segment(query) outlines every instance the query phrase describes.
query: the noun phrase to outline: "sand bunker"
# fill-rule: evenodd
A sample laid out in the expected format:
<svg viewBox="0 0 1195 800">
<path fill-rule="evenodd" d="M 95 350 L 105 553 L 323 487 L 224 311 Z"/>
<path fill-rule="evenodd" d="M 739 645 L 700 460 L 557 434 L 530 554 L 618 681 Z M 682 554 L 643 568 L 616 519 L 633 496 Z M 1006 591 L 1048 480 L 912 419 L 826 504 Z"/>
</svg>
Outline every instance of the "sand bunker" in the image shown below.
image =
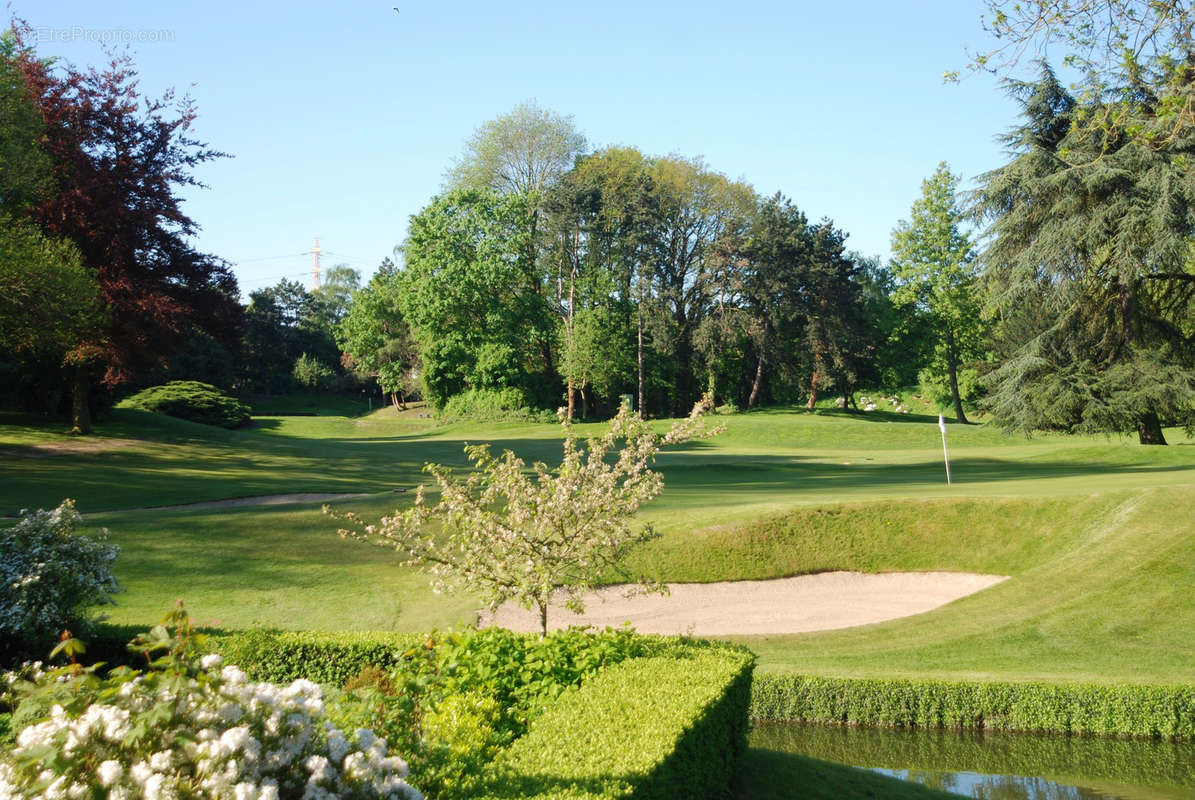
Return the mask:
<svg viewBox="0 0 1195 800">
<path fill-rule="evenodd" d="M 1006 580 L 1004 576 L 941 572 L 867 574 L 841 571 L 773 580 L 670 585 L 670 595 L 636 595 L 627 598 L 623 587 L 609 587 L 593 593 L 585 599 L 586 613 L 579 616 L 554 603 L 549 610 L 549 628 L 558 629 L 573 625 L 618 626 L 628 621 L 638 632 L 706 636 L 741 634 L 781 634 L 837 629 L 885 621 L 926 612 Z M 495 625 L 517 631 L 538 631 L 538 612 L 525 610 L 508 602 L 492 614 L 482 614 L 479 626 Z"/>
</svg>

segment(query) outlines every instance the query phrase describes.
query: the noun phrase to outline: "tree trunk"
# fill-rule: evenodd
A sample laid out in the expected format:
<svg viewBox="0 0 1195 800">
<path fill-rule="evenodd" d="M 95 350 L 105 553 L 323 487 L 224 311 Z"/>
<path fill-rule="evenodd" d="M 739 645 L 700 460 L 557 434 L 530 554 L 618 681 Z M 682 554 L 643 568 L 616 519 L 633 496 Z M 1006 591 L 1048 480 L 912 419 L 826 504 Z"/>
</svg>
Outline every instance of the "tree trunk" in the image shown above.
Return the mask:
<svg viewBox="0 0 1195 800">
<path fill-rule="evenodd" d="M 92 423 L 89 404 L 89 394 L 90 384 L 88 371 L 84 365 L 78 365 L 74 367 L 72 378 L 72 434 L 90 434 L 92 430 Z"/>
<path fill-rule="evenodd" d="M 818 397 L 819 381 L 819 376 L 816 370 L 812 373 L 810 388 L 810 395 L 807 406 L 807 410 L 814 411 Z"/>
<path fill-rule="evenodd" d="M 541 628 L 541 638 L 545 637 L 548 630 L 547 626 L 548 612 L 548 603 L 546 599 L 536 601 L 539 609 Z"/>
<path fill-rule="evenodd" d="M 643 332 L 643 325 L 641 304 L 638 313 L 638 329 L 637 350 L 638 372 L 638 403 L 637 410 L 641 417 L 645 417 L 645 390 L 644 367 Z"/>
<path fill-rule="evenodd" d="M 754 407 L 758 399 L 761 390 L 765 361 L 762 347 L 757 363 L 757 367 L 752 387 L 747 404 L 748 408 Z"/>
<path fill-rule="evenodd" d="M 585 387 L 582 387 L 579 394 L 581 399 L 582 407 L 582 419 L 589 419 L 589 407 L 588 398 Z"/>
<path fill-rule="evenodd" d="M 572 380 L 569 380 L 567 384 L 567 420 L 571 422 L 574 418 L 577 390 Z"/>
<path fill-rule="evenodd" d="M 960 424 L 969 424 L 964 414 L 959 391 L 957 374 L 958 360 L 952 331 L 947 330 L 947 346 L 948 374 L 955 415 Z"/>
<path fill-rule="evenodd" d="M 1155 412 L 1151 411 L 1142 415 L 1138 422 L 1139 443 L 1143 445 L 1166 445 L 1167 443 L 1164 437 L 1159 417 Z"/>
</svg>

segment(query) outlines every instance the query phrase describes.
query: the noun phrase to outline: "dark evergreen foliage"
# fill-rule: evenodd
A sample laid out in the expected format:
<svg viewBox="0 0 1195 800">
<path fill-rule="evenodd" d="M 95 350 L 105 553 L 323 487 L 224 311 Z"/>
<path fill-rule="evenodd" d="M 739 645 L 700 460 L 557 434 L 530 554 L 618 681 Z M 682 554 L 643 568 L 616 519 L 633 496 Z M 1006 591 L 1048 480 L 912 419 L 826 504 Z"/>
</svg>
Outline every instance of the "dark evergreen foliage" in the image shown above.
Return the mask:
<svg viewBox="0 0 1195 800">
<path fill-rule="evenodd" d="M 1195 126 L 1174 126 L 1170 109 L 1195 95 L 1191 67 L 1178 66 L 1164 95 L 1127 91 L 1097 102 L 1078 104 L 1046 65 L 1034 83 L 1010 83 L 1010 91 L 1023 104 L 1023 122 L 1005 137 L 1013 160 L 983 177 L 975 209 L 989 224 L 990 243 L 982 258 L 995 326 L 994 343 L 999 364 L 987 377 L 991 392 L 986 404 L 1005 427 L 1018 430 L 1136 431 L 1142 444 L 1164 444 L 1162 422 L 1192 424 L 1195 405 L 1195 305 L 1195 273 L 1191 260 L 1191 237 L 1195 229 Z M 1117 124 L 1092 124 L 1103 117 Z"/>
</svg>

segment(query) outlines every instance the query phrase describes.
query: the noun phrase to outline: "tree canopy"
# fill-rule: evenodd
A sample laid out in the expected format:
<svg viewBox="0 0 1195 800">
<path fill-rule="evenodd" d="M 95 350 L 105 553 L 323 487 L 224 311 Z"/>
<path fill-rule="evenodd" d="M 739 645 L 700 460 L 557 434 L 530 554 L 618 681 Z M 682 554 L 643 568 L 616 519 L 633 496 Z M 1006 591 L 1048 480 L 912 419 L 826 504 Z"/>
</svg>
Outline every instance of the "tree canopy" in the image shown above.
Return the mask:
<svg viewBox="0 0 1195 800">
<path fill-rule="evenodd" d="M 1190 423 L 1195 400 L 1195 339 L 1192 327 L 1195 274 L 1191 259 L 1192 233 L 1195 229 L 1195 188 L 1188 165 L 1195 152 L 1195 136 L 1184 135 L 1162 145 L 1147 134 L 1170 124 L 1155 113 L 1162 99 L 1143 96 L 1132 102 L 1118 101 L 1118 114 L 1129 114 L 1143 133 L 1071 124 L 1083 107 L 1045 66 L 1036 82 L 1011 85 L 1022 106 L 1022 122 L 1005 137 L 1013 160 L 982 177 L 976 208 L 990 223 L 990 243 L 983 256 L 986 282 L 991 289 L 999 367 L 990 375 L 992 411 L 1006 427 L 1029 431 L 1042 429 L 1136 431 L 1142 444 L 1164 444 L 1161 420 Z"/>
</svg>

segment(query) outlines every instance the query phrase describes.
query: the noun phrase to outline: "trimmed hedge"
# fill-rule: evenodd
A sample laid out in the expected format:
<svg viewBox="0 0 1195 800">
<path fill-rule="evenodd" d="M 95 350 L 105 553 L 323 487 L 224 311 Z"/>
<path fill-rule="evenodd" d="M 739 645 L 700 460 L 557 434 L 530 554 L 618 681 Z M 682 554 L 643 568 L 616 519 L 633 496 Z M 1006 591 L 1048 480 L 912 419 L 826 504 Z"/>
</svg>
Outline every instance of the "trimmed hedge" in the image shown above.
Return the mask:
<svg viewBox="0 0 1195 800">
<path fill-rule="evenodd" d="M 162 414 L 198 423 L 218 426 L 231 429 L 241 427 L 250 421 L 251 409 L 236 399 L 225 394 L 213 385 L 195 381 L 173 381 L 166 384 L 148 388 L 121 401 L 124 406 Z"/>
<path fill-rule="evenodd" d="M 569 800 L 632 797 L 653 800 L 725 796 L 746 746 L 753 655 L 739 650 L 695 652 L 690 659 L 658 657 L 632 659 L 608 668 L 560 698 L 528 731 L 498 758 L 496 776 L 481 794 L 487 798 L 538 798 L 542 800 Z"/>
<path fill-rule="evenodd" d="M 1102 685 L 831 678 L 794 675 L 760 674 L 755 677 L 751 708 L 753 719 L 894 727 L 951 728 L 1195 739 L 1195 686 Z"/>
<path fill-rule="evenodd" d="M 403 654 L 423 642 L 422 635 L 373 632 L 259 631 L 214 634 L 211 642 L 214 649 L 222 655 L 227 663 L 239 665 L 252 679 L 285 685 L 302 677 L 320 684 L 341 686 L 368 664 L 387 670 L 400 666 Z"/>
</svg>

